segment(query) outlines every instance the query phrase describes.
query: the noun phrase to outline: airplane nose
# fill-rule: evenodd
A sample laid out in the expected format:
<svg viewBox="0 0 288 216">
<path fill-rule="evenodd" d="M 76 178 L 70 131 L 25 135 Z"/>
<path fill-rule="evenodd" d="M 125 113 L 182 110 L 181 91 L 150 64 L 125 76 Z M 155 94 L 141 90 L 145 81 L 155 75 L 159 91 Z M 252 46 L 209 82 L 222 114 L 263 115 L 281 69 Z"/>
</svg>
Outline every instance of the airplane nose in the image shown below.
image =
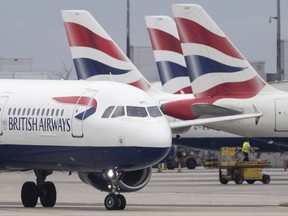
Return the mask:
<svg viewBox="0 0 288 216">
<path fill-rule="evenodd" d="M 172 137 L 171 130 L 168 124 L 146 124 L 138 129 L 135 134 L 135 145 L 144 151 L 145 151 L 146 164 L 154 165 L 155 164 L 162 160 L 167 154 L 171 146 L 172 141 Z"/>
</svg>

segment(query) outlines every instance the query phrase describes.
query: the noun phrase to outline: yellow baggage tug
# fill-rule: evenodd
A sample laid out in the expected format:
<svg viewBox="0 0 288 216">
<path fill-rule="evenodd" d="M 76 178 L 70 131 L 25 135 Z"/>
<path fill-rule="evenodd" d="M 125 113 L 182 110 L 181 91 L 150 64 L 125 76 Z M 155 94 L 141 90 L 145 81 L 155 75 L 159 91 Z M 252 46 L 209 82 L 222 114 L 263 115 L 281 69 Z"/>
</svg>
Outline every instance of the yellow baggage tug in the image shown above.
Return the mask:
<svg viewBox="0 0 288 216">
<path fill-rule="evenodd" d="M 270 161 L 266 160 L 261 160 L 257 159 L 255 155 L 252 153 L 249 154 L 249 161 L 243 161 L 244 155 L 241 150 L 241 147 L 222 147 L 220 152 L 219 175 L 219 179 L 221 184 L 227 184 L 229 181 L 234 180 L 236 184 L 242 184 L 246 180 L 248 184 L 252 184 L 256 181 L 260 181 L 264 184 L 270 184 L 270 176 L 262 172 L 262 169 L 265 168 L 270 167 Z M 258 148 L 250 148 L 250 152 L 252 152 Z"/>
</svg>

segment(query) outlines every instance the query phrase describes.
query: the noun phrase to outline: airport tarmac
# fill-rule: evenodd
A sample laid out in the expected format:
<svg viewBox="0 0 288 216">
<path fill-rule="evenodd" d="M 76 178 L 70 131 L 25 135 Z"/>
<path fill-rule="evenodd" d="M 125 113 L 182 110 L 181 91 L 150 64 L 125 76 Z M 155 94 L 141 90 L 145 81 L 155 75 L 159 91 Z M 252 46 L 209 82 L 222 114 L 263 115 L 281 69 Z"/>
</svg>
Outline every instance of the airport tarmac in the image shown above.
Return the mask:
<svg viewBox="0 0 288 216">
<path fill-rule="evenodd" d="M 288 173 L 281 169 L 268 169 L 264 171 L 271 176 L 271 183 L 267 185 L 257 182 L 253 185 L 244 184 L 240 185 L 230 182 L 226 185 L 221 185 L 218 180 L 218 170 L 205 169 L 200 166 L 194 170 L 183 169 L 180 174 L 176 170 L 159 173 L 154 169 L 150 183 L 145 188 L 138 192 L 125 194 L 127 201 L 127 205 L 125 211 L 107 211 L 102 203 L 107 193 L 102 192 L 82 183 L 75 173 L 70 176 L 66 173 L 55 173 L 46 179 L 54 182 L 58 193 L 56 206 L 53 208 L 43 208 L 39 203 L 37 208 L 26 208 L 22 207 L 20 196 L 21 187 L 24 181 L 35 181 L 33 172 L 17 173 L 0 173 L 0 186 L 1 190 L 0 203 L 0 216 L 20 215 L 27 216 L 31 216 L 35 215 L 39 216 L 54 215 L 68 216 L 109 215 L 140 215 L 147 216 L 151 215 L 164 216 L 175 215 L 179 216 L 186 215 L 206 215 L 237 216 L 250 215 L 248 216 L 284 215 L 288 215 Z"/>
</svg>

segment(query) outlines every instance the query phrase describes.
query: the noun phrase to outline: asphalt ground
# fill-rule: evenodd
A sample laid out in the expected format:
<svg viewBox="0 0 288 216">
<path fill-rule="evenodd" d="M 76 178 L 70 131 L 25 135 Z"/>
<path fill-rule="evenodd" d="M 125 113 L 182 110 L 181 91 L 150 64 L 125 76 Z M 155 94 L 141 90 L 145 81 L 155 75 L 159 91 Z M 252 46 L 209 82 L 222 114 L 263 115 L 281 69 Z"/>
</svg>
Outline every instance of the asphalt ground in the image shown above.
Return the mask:
<svg viewBox="0 0 288 216">
<path fill-rule="evenodd" d="M 0 173 L 0 187 L 1 191 L 0 200 L 0 216 L 21 215 L 29 216 L 64 215 L 74 216 L 99 215 L 141 215 L 146 216 L 153 215 L 162 216 L 175 215 L 179 216 L 184 215 L 224 215 L 234 216 L 243 215 L 260 216 L 271 215 L 275 216 L 280 215 L 288 215 L 288 173 L 281 169 L 267 169 L 263 171 L 271 176 L 271 180 L 270 184 L 265 185 L 260 182 L 250 185 L 245 182 L 241 185 L 237 185 L 233 182 L 230 182 L 226 185 L 220 185 L 218 178 L 218 170 L 205 169 L 200 166 L 194 170 L 183 169 L 179 174 L 177 169 L 158 173 L 156 169 L 153 172 L 151 180 L 145 188 L 137 192 L 125 194 L 127 205 L 124 211 L 107 211 L 104 206 L 104 199 L 107 194 L 82 183 L 75 173 L 70 176 L 66 173 L 55 173 L 46 179 L 54 182 L 57 189 L 57 204 L 52 208 L 44 208 L 39 204 L 34 208 L 26 208 L 22 207 L 20 195 L 22 184 L 26 181 L 35 181 L 34 172 L 16 173 Z"/>
</svg>

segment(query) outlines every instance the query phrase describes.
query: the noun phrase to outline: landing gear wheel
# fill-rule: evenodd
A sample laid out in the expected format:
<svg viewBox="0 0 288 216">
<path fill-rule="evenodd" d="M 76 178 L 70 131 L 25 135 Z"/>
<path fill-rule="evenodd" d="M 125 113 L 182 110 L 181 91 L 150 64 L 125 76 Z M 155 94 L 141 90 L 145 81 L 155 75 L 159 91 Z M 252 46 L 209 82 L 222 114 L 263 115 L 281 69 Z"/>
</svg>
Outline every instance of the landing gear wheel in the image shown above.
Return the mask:
<svg viewBox="0 0 288 216">
<path fill-rule="evenodd" d="M 265 174 L 263 174 L 262 179 L 263 184 L 269 184 L 271 180 L 270 176 Z"/>
<path fill-rule="evenodd" d="M 236 174 L 235 176 L 235 180 L 234 178 L 236 184 L 242 184 L 244 180 L 243 178 L 240 174 Z"/>
<path fill-rule="evenodd" d="M 22 203 L 24 207 L 35 207 L 37 204 L 39 191 L 38 188 L 34 182 L 25 182 L 22 187 L 21 193 L 21 197 Z"/>
<path fill-rule="evenodd" d="M 121 194 L 117 195 L 117 196 L 119 203 L 119 205 L 117 209 L 120 210 L 121 210 L 125 209 L 126 205 L 126 198 L 122 195 Z"/>
<path fill-rule="evenodd" d="M 114 210 L 118 209 L 118 208 L 120 205 L 119 200 L 117 196 L 117 195 L 110 193 L 112 194 L 109 194 L 105 197 L 104 204 L 107 210 Z"/>
<path fill-rule="evenodd" d="M 40 201 L 43 207 L 53 207 L 55 205 L 56 201 L 56 195 L 57 197 L 56 189 L 54 183 L 47 181 L 46 183 L 45 181 L 41 187 L 40 197 Z"/>
</svg>

